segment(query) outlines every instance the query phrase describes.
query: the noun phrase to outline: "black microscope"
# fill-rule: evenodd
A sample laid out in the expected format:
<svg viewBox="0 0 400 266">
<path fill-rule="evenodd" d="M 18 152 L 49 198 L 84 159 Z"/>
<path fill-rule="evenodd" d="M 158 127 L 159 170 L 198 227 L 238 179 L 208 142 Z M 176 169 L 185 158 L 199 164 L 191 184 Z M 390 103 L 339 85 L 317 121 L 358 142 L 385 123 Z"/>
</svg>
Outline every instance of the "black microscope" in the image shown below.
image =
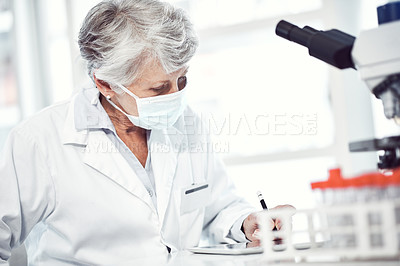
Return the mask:
<svg viewBox="0 0 400 266">
<path fill-rule="evenodd" d="M 282 20 L 277 24 L 275 33 L 279 36 L 308 48 L 310 55 L 340 69 L 352 68 L 358 70 L 361 78 L 376 97 L 382 101 L 386 118 L 394 120 L 396 124 L 400 125 L 400 10 L 400 1 L 386 4 L 377 8 L 379 27 L 362 32 L 357 38 L 336 29 L 321 31 L 308 26 L 301 28 L 286 21 Z M 383 155 L 379 156 L 378 169 L 393 169 L 400 166 L 400 136 L 393 136 L 380 139 L 373 139 L 349 143 L 350 152 L 377 151 L 384 151 Z"/>
</svg>

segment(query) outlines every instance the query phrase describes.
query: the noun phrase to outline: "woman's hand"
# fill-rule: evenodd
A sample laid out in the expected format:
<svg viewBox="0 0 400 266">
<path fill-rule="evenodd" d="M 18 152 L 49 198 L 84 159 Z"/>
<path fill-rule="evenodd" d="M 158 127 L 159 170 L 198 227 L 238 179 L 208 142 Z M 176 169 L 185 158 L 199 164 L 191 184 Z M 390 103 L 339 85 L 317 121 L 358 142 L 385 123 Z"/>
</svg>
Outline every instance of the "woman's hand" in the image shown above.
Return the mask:
<svg viewBox="0 0 400 266">
<path fill-rule="evenodd" d="M 244 233 L 247 239 L 253 242 L 259 242 L 260 237 L 259 234 L 259 225 L 257 219 L 257 214 L 259 213 L 251 213 L 244 221 L 242 226 L 243 230 Z M 280 230 L 282 226 L 282 222 L 278 219 L 273 220 L 271 219 L 270 223 L 266 226 L 272 230 L 275 228 L 278 230 Z M 295 210 L 295 208 L 291 205 L 279 205 L 271 209 L 284 209 Z"/>
</svg>

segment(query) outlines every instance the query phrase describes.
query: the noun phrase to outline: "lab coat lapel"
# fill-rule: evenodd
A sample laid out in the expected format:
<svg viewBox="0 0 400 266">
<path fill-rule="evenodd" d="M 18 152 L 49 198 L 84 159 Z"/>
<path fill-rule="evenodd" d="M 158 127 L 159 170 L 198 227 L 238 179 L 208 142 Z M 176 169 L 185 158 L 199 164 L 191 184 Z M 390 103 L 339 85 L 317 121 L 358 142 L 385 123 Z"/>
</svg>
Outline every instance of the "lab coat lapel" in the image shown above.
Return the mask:
<svg viewBox="0 0 400 266">
<path fill-rule="evenodd" d="M 151 208 L 155 211 L 152 201 L 146 189 L 126 160 L 111 141 L 102 130 L 97 131 L 90 131 L 88 138 L 88 143 L 85 150 L 84 159 L 83 159 L 86 164 L 92 167 L 108 177 L 125 189 L 142 200 Z"/>
<path fill-rule="evenodd" d="M 156 182 L 157 206 L 160 223 L 163 224 L 167 209 L 169 205 L 174 178 L 177 165 L 178 150 L 184 137 L 182 133 L 174 129 L 170 129 L 166 130 L 153 130 L 150 143 L 151 161 Z"/>
</svg>

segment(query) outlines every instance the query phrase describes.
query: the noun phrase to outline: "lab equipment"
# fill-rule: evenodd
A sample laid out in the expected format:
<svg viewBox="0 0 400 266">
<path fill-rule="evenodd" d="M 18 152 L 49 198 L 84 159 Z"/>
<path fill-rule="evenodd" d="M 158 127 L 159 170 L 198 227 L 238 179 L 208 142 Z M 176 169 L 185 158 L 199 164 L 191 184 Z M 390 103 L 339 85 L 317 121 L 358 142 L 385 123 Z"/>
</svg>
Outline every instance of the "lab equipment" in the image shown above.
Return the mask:
<svg viewBox="0 0 400 266">
<path fill-rule="evenodd" d="M 379 158 L 378 167 L 387 171 L 366 174 L 352 178 L 343 178 L 340 169 L 331 169 L 328 181 L 312 183 L 312 188 L 318 199 L 318 207 L 310 210 L 298 210 L 295 215 L 284 211 L 271 211 L 261 213 L 260 225 L 265 226 L 270 219 L 280 219 L 283 224 L 291 224 L 297 218 L 302 216 L 304 226 L 300 228 L 293 226 L 293 231 L 283 227 L 280 231 L 271 231 L 266 227 L 261 230 L 265 260 L 297 259 L 301 261 L 331 261 L 377 259 L 382 258 L 398 261 L 400 257 L 400 199 L 399 195 L 400 181 L 400 169 L 396 169 L 400 164 L 400 135 L 381 139 L 368 140 L 351 143 L 349 147 L 351 151 L 375 151 L 382 150 L 386 153 Z M 358 70 L 362 79 L 374 95 L 382 101 L 386 118 L 391 119 L 400 124 L 400 44 L 400 1 L 378 7 L 379 28 L 363 31 L 357 38 L 336 29 L 322 31 L 306 26 L 302 29 L 284 20 L 280 21 L 276 28 L 276 35 L 307 47 L 310 55 L 340 69 L 352 68 Z M 273 240 L 281 237 L 280 252 L 276 252 L 276 244 Z"/>
<path fill-rule="evenodd" d="M 313 262 L 370 261 L 376 261 L 381 260 L 398 262 L 400 258 L 400 251 L 398 247 L 398 236 L 400 232 L 400 225 L 395 218 L 395 209 L 400 207 L 400 201 L 380 201 L 367 204 L 346 204 L 334 206 L 320 206 L 314 209 L 302 210 L 297 210 L 295 214 L 285 210 L 271 210 L 262 212 L 259 217 L 261 226 L 265 226 L 270 219 L 281 219 L 283 224 L 293 224 L 292 228 L 283 228 L 278 231 L 272 231 L 267 228 L 261 228 L 262 242 L 264 249 L 263 260 L 270 262 L 279 261 Z M 342 217 L 344 216 L 350 217 L 354 224 L 327 224 L 328 217 Z M 383 218 L 380 224 L 369 225 L 369 218 L 372 214 Z M 305 220 L 304 227 L 297 226 L 296 220 Z M 273 240 L 278 237 L 283 241 L 277 246 Z M 349 237 L 339 238 L 345 235 Z"/>
<path fill-rule="evenodd" d="M 349 177 L 344 178 L 341 173 L 341 170 L 337 168 L 329 170 L 329 178 L 325 181 L 311 183 L 311 187 L 316 196 L 316 200 L 319 205 L 333 205 L 353 203 L 362 203 L 386 200 L 400 200 L 400 169 L 396 169 L 390 172 L 385 174 L 377 172 L 366 173 L 358 176 L 349 178 Z M 400 222 L 400 216 L 398 218 Z"/>
<path fill-rule="evenodd" d="M 377 165 L 379 169 L 392 169 L 400 166 L 399 148 L 400 146 L 400 136 L 392 136 L 379 139 L 375 139 L 353 142 L 349 144 L 349 148 L 351 152 L 379 151 L 384 151 L 384 153 L 378 157 L 378 161 Z"/>
<path fill-rule="evenodd" d="M 329 208 L 331 206 L 351 206 L 356 207 L 384 201 L 391 201 L 400 202 L 400 169 L 394 170 L 392 172 L 384 174 L 377 172 L 366 173 L 352 178 L 344 178 L 341 173 L 340 169 L 331 169 L 329 172 L 329 180 L 311 183 L 312 190 L 317 195 L 317 202 L 320 206 Z M 355 246 L 357 240 L 355 231 L 351 231 L 330 235 L 329 245 L 337 247 L 344 247 Z M 355 217 L 350 213 L 339 213 L 341 214 L 328 215 L 326 222 L 329 227 L 343 226 L 355 226 Z M 366 224 L 370 227 L 378 227 L 382 229 L 383 220 L 388 217 L 380 216 L 383 214 L 373 210 L 369 211 Z M 374 232 L 369 235 L 372 247 L 383 246 L 383 232 Z M 400 206 L 394 206 L 394 217 L 396 226 L 400 227 Z M 400 252 L 400 232 L 398 232 L 396 245 Z"/>
<path fill-rule="evenodd" d="M 283 20 L 278 23 L 276 29 L 276 34 L 279 36 L 307 47 L 310 55 L 319 59 L 340 69 L 353 68 L 358 70 L 361 78 L 366 84 L 375 97 L 382 101 L 386 118 L 393 119 L 398 124 L 400 124 L 400 49 L 400 39 L 398 38 L 400 31 L 400 2 L 394 2 L 378 7 L 378 18 L 380 26 L 374 29 L 364 31 L 356 38 L 344 32 L 334 29 L 326 31 L 322 31 L 306 26 L 302 29 L 288 22 Z M 384 155 L 379 157 L 378 167 L 381 169 L 391 169 L 400 166 L 400 139 L 397 137 L 387 137 L 389 138 L 367 140 L 350 144 L 350 151 L 384 151 Z M 384 142 L 388 145 L 379 145 Z"/>
</svg>

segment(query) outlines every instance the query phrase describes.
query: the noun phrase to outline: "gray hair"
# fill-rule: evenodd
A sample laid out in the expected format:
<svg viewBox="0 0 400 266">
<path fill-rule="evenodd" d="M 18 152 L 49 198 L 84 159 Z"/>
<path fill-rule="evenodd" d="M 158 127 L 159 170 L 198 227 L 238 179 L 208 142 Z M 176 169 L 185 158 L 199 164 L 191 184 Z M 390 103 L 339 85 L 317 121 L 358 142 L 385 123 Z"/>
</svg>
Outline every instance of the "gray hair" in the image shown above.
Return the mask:
<svg viewBox="0 0 400 266">
<path fill-rule="evenodd" d="M 78 41 L 81 55 L 87 62 L 88 74 L 93 79 L 93 73 L 99 79 L 108 82 L 116 92 L 115 84 L 131 85 L 139 77 L 143 66 L 151 60 L 157 59 L 168 74 L 180 69 L 192 58 L 198 45 L 198 41 L 192 25 L 182 9 L 178 9 L 167 3 L 156 0 L 111 0 L 100 2 L 89 11 L 80 30 Z"/>
</svg>

